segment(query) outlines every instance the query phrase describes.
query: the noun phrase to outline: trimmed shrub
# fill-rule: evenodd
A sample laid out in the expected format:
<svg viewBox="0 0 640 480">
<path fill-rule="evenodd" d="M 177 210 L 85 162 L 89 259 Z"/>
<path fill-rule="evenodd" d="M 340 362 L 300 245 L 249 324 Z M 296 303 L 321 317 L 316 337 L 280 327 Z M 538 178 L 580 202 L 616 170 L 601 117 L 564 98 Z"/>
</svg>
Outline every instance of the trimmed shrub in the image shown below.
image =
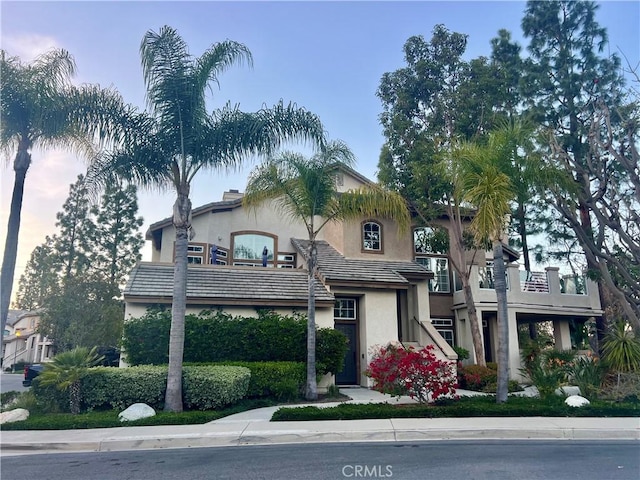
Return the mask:
<svg viewBox="0 0 640 480">
<path fill-rule="evenodd" d="M 100 367 L 93 368 L 83 380 L 83 385 L 85 409 L 89 410 L 98 409 L 123 409 L 134 403 L 140 402 L 145 403 L 158 410 L 163 408 L 166 388 L 167 374 L 167 367 L 146 365 L 126 368 Z"/>
<path fill-rule="evenodd" d="M 186 408 L 192 410 L 206 410 L 218 408 L 232 404 L 240 400 L 247 394 L 251 373 L 248 368 L 233 366 L 208 366 L 204 367 L 183 367 L 183 395 Z"/>
<path fill-rule="evenodd" d="M 284 401 L 294 400 L 302 394 L 306 380 L 306 364 L 301 362 L 225 362 L 225 365 L 230 365 L 246 367 L 251 371 L 251 377 L 247 393 L 247 398 L 253 398 L 270 397 Z"/>
<path fill-rule="evenodd" d="M 234 317 L 221 311 L 204 311 L 197 315 L 187 315 L 185 321 L 185 339 L 184 362 L 208 363 L 237 361 L 264 362 L 290 361 L 297 362 L 306 362 L 306 317 L 300 314 L 285 316 L 268 311 L 260 311 L 258 317 Z M 170 312 L 161 310 L 149 310 L 145 316 L 125 322 L 124 329 L 123 347 L 126 353 L 126 361 L 132 365 L 141 365 L 148 364 L 159 365 L 168 363 L 168 342 L 170 326 Z M 329 328 L 322 328 L 317 330 L 316 341 L 316 357 L 318 374 L 336 373 L 341 370 L 347 348 L 347 340 L 343 333 Z"/>
<path fill-rule="evenodd" d="M 99 367 L 91 368 L 82 380 L 83 402 L 83 410 L 106 409 L 123 409 L 134 403 L 143 402 L 158 410 L 163 408 L 166 389 L 167 366 L 137 366 L 127 368 Z M 246 395 L 251 374 L 249 370 L 243 367 L 221 366 L 190 366 L 183 369 L 183 396 L 186 409 L 204 410 L 221 407 L 238 401 Z M 45 388 L 34 382 L 34 393 L 39 405 L 43 405 L 43 411 L 68 411 L 64 408 L 69 399 L 61 398 L 60 392 L 52 388 Z"/>
</svg>

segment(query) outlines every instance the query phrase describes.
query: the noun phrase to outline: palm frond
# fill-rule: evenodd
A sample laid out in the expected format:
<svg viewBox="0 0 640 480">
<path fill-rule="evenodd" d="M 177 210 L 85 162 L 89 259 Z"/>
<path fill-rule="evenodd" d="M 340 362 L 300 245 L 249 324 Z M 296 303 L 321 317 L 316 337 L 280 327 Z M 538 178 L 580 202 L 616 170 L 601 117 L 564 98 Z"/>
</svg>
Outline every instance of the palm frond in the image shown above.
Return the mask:
<svg viewBox="0 0 640 480">
<path fill-rule="evenodd" d="M 253 59 L 250 51 L 245 45 L 234 41 L 227 40 L 213 45 L 200 56 L 195 63 L 193 75 L 196 89 L 203 91 L 210 85 L 210 82 L 215 82 L 219 87 L 218 75 L 224 72 L 231 66 L 241 64 L 246 61 L 250 68 L 253 64 Z"/>
<path fill-rule="evenodd" d="M 281 102 L 270 108 L 264 108 L 254 113 L 246 113 L 228 105 L 224 108 L 213 113 L 210 118 L 207 131 L 202 133 L 206 142 L 200 145 L 194 157 L 207 168 L 235 169 L 249 155 L 270 157 L 286 142 L 312 142 L 319 145 L 324 144 L 324 131 L 320 119 L 314 114 L 291 103 L 286 106 Z"/>
</svg>

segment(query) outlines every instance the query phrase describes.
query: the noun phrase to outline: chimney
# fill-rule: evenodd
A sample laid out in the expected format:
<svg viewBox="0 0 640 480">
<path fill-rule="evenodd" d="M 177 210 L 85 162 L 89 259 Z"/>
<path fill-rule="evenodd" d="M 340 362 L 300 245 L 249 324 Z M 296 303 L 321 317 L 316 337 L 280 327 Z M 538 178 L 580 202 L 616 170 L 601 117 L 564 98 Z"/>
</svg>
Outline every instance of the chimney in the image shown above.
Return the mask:
<svg viewBox="0 0 640 480">
<path fill-rule="evenodd" d="M 236 189 L 230 189 L 230 190 L 223 193 L 223 201 L 229 201 L 236 200 L 242 198 L 244 194 L 240 192 Z"/>
</svg>

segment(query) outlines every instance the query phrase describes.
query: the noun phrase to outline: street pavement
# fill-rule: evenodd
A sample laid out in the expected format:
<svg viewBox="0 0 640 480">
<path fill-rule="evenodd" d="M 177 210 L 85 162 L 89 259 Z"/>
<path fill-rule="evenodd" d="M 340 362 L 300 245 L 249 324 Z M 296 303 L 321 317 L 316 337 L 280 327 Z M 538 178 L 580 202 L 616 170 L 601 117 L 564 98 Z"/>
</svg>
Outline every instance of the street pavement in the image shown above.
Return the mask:
<svg viewBox="0 0 640 480">
<path fill-rule="evenodd" d="M 431 440 L 526 439 L 606 440 L 640 440 L 640 418 L 628 418 L 490 417 L 456 418 L 404 418 L 373 420 L 353 420 L 294 422 L 270 422 L 271 415 L 280 407 L 267 407 L 233 415 L 201 425 L 148 426 L 54 431 L 5 431 L 0 434 L 0 452 L 1 456 L 39 453 L 97 451 L 253 445 L 299 443 L 340 442 L 366 442 L 387 441 L 398 442 Z M 347 388 L 340 391 L 351 398 L 351 403 L 411 403 L 415 401 L 407 397 L 396 399 L 365 388 Z M 336 406 L 339 402 L 313 404 L 319 407 Z M 474 394 L 459 390 L 459 394 Z"/>
</svg>

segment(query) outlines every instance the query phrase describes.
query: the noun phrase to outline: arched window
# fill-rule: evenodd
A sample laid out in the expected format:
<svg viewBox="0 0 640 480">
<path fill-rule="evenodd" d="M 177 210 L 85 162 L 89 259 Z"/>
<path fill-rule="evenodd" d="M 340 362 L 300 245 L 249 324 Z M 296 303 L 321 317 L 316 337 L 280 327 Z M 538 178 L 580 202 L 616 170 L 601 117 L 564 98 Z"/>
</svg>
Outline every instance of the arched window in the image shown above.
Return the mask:
<svg viewBox="0 0 640 480">
<path fill-rule="evenodd" d="M 273 235 L 263 232 L 237 232 L 232 234 L 232 249 L 233 265 L 248 266 L 262 266 L 263 256 L 263 250 L 267 248 L 267 266 L 274 267 L 274 253 L 277 247 L 277 237 Z"/>
<path fill-rule="evenodd" d="M 367 221 L 362 223 L 362 250 L 368 252 L 382 252 L 383 248 L 382 239 L 382 227 L 379 223 L 371 221 Z"/>
</svg>

